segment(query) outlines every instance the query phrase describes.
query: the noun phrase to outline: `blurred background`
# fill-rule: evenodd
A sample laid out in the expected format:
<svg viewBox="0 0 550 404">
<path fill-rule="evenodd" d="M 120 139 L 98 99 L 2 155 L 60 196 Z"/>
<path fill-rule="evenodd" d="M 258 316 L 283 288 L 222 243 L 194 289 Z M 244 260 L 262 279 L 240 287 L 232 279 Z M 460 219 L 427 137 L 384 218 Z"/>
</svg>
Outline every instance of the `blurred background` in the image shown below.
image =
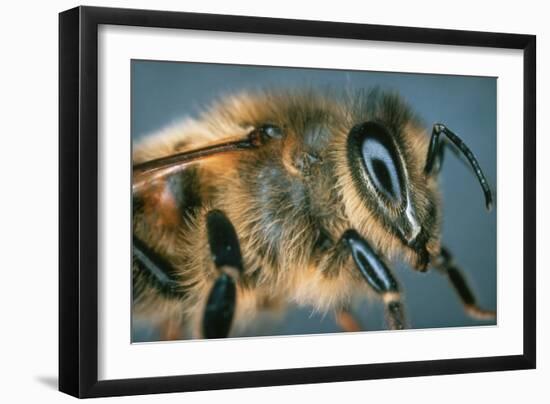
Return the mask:
<svg viewBox="0 0 550 404">
<path fill-rule="evenodd" d="M 186 117 L 195 117 L 214 100 L 225 94 L 246 90 L 266 88 L 299 88 L 308 87 L 352 89 L 367 88 L 375 86 L 399 92 L 429 127 L 436 122 L 444 123 L 461 137 L 476 155 L 496 196 L 496 78 L 482 77 L 290 68 L 133 60 L 131 65 L 132 73 L 132 141 L 136 142 Z M 496 215 L 498 200 L 490 214 L 486 211 L 480 186 L 472 172 L 451 153 L 447 153 L 440 180 L 443 199 L 443 242 L 453 253 L 469 282 L 481 306 L 488 309 L 496 309 Z M 407 314 L 412 328 L 428 328 L 491 325 L 497 322 L 474 320 L 466 316 L 458 298 L 445 277 L 434 271 L 422 274 L 398 262 L 394 270 L 403 290 Z M 282 317 L 262 316 L 251 327 L 234 336 L 284 335 L 341 332 L 332 315 L 321 316 L 313 314 L 309 308 L 290 307 Z M 385 330 L 382 305 L 378 302 L 362 300 L 351 308 L 365 330 Z M 143 320 L 133 319 L 132 341 L 138 342 L 159 340 L 159 331 Z"/>
</svg>

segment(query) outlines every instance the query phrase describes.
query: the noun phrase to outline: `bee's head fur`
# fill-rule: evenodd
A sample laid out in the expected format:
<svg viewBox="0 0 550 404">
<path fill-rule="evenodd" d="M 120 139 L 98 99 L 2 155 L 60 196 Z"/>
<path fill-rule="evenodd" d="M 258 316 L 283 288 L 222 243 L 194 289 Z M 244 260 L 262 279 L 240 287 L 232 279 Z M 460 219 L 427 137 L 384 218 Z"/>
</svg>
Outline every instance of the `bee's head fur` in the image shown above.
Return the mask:
<svg viewBox="0 0 550 404">
<path fill-rule="evenodd" d="M 270 91 L 225 97 L 223 101 L 208 112 L 210 131 L 227 131 L 228 126 L 237 123 L 240 128 L 256 127 L 267 124 L 274 125 L 281 129 L 285 136 L 255 153 L 254 159 L 246 158 L 241 174 L 248 183 L 255 183 L 261 191 L 257 191 L 256 200 L 261 200 L 267 187 L 267 181 L 271 181 L 269 197 L 262 200 L 264 214 L 271 209 L 274 216 L 283 211 L 294 217 L 316 217 L 334 241 L 346 230 L 354 227 L 381 255 L 390 259 L 401 256 L 413 267 L 424 271 L 432 258 L 440 253 L 440 201 L 436 178 L 424 174 L 429 138 L 421 122 L 404 101 L 395 94 L 376 89 L 342 94 L 331 91 L 318 92 L 313 90 L 294 92 Z M 267 166 L 284 168 L 286 175 L 295 176 L 306 189 L 306 194 L 298 186 L 295 193 L 292 183 L 271 174 Z M 278 218 L 270 217 L 269 229 L 278 229 L 273 223 Z M 284 234 L 283 230 L 273 235 L 274 243 Z M 282 193 L 289 193 L 289 198 L 282 198 Z M 274 199 L 282 201 L 276 206 Z M 299 245 L 306 250 L 302 240 Z M 281 216 L 280 223 L 287 219 Z"/>
<path fill-rule="evenodd" d="M 431 258 L 439 254 L 440 246 L 440 198 L 435 177 L 424 174 L 429 139 L 420 120 L 403 100 L 395 94 L 376 90 L 357 94 L 350 102 L 347 124 L 336 134 L 334 155 L 339 186 L 349 219 L 358 221 L 352 224 L 363 234 L 368 233 L 370 241 L 387 256 L 391 256 L 400 251 L 414 268 L 425 271 Z"/>
</svg>

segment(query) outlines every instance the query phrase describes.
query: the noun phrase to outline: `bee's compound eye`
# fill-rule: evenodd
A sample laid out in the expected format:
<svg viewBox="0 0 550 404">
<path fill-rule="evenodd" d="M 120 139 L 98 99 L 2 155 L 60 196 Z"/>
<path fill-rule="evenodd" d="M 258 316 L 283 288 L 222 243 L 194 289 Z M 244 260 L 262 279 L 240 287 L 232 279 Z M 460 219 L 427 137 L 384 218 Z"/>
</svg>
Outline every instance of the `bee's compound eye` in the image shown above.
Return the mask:
<svg viewBox="0 0 550 404">
<path fill-rule="evenodd" d="M 362 152 L 364 163 L 368 173 L 377 189 L 385 194 L 391 199 L 398 201 L 401 195 L 401 191 L 399 181 L 399 176 L 395 162 L 391 154 L 384 144 L 375 138 L 365 138 L 362 145 Z"/>
<path fill-rule="evenodd" d="M 364 169 L 374 187 L 389 200 L 397 204 L 401 203 L 402 199 L 402 178 L 398 153 L 388 132 L 384 126 L 374 122 L 368 122 L 355 126 L 350 133 L 350 142 L 349 147 L 356 150 L 350 150 L 355 156 L 355 160 L 361 160 Z"/>
</svg>

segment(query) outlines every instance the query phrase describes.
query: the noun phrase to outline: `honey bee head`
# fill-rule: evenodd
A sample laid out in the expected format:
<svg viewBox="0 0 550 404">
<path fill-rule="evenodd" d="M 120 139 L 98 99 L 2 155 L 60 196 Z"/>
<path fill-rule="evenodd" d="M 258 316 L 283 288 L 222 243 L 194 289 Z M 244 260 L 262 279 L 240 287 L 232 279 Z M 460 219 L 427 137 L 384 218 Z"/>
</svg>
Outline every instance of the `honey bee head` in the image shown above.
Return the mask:
<svg viewBox="0 0 550 404">
<path fill-rule="evenodd" d="M 352 225 L 389 257 L 400 251 L 415 269 L 425 270 L 431 258 L 439 252 L 440 223 L 439 214 L 439 200 L 436 181 L 432 176 L 425 176 L 424 169 L 428 147 L 428 138 L 420 122 L 405 103 L 395 95 L 376 91 L 365 94 L 360 94 L 351 106 L 346 127 L 341 129 L 340 144 L 337 148 L 340 187 L 348 217 Z"/>
<path fill-rule="evenodd" d="M 435 176 L 426 176 L 424 172 L 429 140 L 425 129 L 410 109 L 398 96 L 375 89 L 346 96 L 334 92 L 302 91 L 297 92 L 275 91 L 257 94 L 244 94 L 225 101 L 209 121 L 217 125 L 223 123 L 223 128 L 212 127 L 211 132 L 220 132 L 232 122 L 244 128 L 266 128 L 276 133 L 266 145 L 245 159 L 247 167 L 241 171 L 251 189 L 257 189 L 258 199 L 270 196 L 261 203 L 262 211 L 286 211 L 273 200 L 288 202 L 296 210 L 301 207 L 321 211 L 321 216 L 332 216 L 333 236 L 337 238 L 348 228 L 352 227 L 372 243 L 380 253 L 389 258 L 401 254 L 413 267 L 424 270 L 432 257 L 439 253 L 440 222 L 439 213 L 439 198 Z M 303 182 L 312 196 L 306 200 L 301 188 L 293 194 L 295 189 L 282 173 L 287 173 Z M 342 221 L 341 211 L 348 219 Z M 279 159 L 283 162 L 282 167 L 277 166 Z"/>
</svg>

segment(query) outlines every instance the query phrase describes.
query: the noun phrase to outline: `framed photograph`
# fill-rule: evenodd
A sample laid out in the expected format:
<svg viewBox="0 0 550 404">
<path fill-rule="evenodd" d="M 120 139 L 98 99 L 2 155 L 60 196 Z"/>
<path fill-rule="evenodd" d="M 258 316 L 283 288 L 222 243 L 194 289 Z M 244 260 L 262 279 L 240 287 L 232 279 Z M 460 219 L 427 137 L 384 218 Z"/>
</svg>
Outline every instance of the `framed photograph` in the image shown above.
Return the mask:
<svg viewBox="0 0 550 404">
<path fill-rule="evenodd" d="M 142 10 L 79 7 L 60 13 L 60 255 L 59 390 L 79 398 L 535 368 L 535 173 L 536 37 L 526 35 Z"/>
</svg>

